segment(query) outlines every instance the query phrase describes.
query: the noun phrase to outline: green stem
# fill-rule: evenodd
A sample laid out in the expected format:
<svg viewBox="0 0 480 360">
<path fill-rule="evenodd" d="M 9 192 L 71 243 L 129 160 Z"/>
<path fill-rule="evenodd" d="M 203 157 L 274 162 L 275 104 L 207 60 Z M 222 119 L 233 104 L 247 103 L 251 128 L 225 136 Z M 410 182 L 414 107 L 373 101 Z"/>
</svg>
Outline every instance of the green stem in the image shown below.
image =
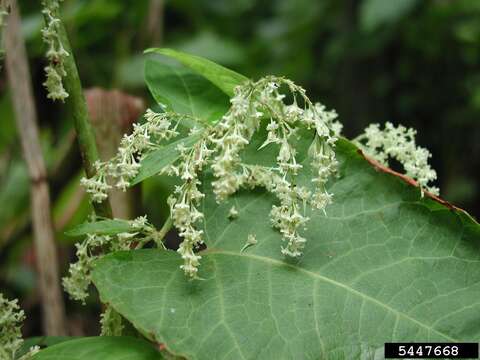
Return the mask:
<svg viewBox="0 0 480 360">
<path fill-rule="evenodd" d="M 164 247 L 163 242 L 163 240 L 167 233 L 169 232 L 173 225 L 173 221 L 171 217 L 172 216 L 169 216 L 162 227 L 157 233 L 155 239 L 155 241 L 158 247 Z"/>
<path fill-rule="evenodd" d="M 86 101 L 84 96 L 81 82 L 73 53 L 69 42 L 67 33 L 63 23 L 59 23 L 59 35 L 62 45 L 69 54 L 64 61 L 64 67 L 67 75 L 63 79 L 64 86 L 69 95 L 66 101 L 71 109 L 77 135 L 77 139 L 86 175 L 89 178 L 95 175 L 96 172 L 94 164 L 99 158 L 94 132 L 90 123 Z M 93 205 L 96 215 L 108 218 L 112 218 L 112 212 L 108 198 L 101 203 L 93 203 Z"/>
</svg>

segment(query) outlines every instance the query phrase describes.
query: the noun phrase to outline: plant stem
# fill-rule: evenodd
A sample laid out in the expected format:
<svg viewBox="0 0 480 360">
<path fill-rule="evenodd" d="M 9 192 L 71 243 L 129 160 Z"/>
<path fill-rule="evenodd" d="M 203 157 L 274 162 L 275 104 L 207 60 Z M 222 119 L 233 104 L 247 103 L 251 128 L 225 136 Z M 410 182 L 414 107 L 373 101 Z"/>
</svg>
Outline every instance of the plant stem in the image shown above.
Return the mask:
<svg viewBox="0 0 480 360">
<path fill-rule="evenodd" d="M 46 168 L 40 144 L 36 113 L 25 45 L 21 35 L 21 22 L 16 0 L 9 0 L 11 10 L 6 29 L 5 39 L 7 72 L 15 113 L 15 118 L 23 153 L 30 177 L 31 206 L 34 243 L 43 317 L 43 327 L 46 335 L 66 335 L 66 329 L 65 312 L 60 283 L 59 269 L 51 213 L 51 207 Z"/>
<path fill-rule="evenodd" d="M 163 240 L 167 233 L 169 232 L 173 225 L 173 221 L 170 215 L 169 215 L 161 229 L 158 231 L 156 236 L 155 241 L 158 247 L 164 247 L 163 242 Z"/>
<path fill-rule="evenodd" d="M 69 95 L 66 101 L 71 109 L 75 127 L 77 134 L 77 139 L 86 175 L 89 178 L 95 175 L 96 171 L 94 164 L 99 158 L 95 137 L 89 118 L 87 106 L 83 91 L 81 82 L 75 60 L 68 38 L 66 30 L 62 22 L 59 23 L 59 35 L 62 45 L 69 54 L 64 61 L 64 67 L 67 75 L 63 78 L 64 86 Z M 96 215 L 108 218 L 112 218 L 112 212 L 108 198 L 101 203 L 93 203 L 93 205 Z"/>
</svg>

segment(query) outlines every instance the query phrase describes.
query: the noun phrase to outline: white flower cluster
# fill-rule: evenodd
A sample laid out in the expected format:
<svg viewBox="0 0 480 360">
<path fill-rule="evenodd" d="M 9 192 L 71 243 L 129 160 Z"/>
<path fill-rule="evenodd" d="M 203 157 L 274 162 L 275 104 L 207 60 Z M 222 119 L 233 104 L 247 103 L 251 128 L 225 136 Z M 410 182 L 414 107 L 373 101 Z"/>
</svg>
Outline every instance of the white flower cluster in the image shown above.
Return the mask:
<svg viewBox="0 0 480 360">
<path fill-rule="evenodd" d="M 335 172 L 336 164 L 334 146 L 337 139 L 333 124 L 337 116 L 335 112 L 326 111 L 324 106 L 312 104 L 305 94 L 305 90 L 287 79 L 269 76 L 252 83 L 236 88 L 231 107 L 210 138 L 217 154 L 212 167 L 214 175 L 217 179 L 213 184 L 217 199 L 222 200 L 243 186 L 263 186 L 280 200 L 280 205 L 272 207 L 271 220 L 274 227 L 278 228 L 287 244 L 282 250 L 283 254 L 295 257 L 300 256 L 306 240 L 297 233 L 308 220 L 301 208 L 300 203 L 308 202 L 317 209 L 324 209 L 331 201 L 331 195 L 325 190 L 325 185 L 331 174 Z M 276 168 L 245 167 L 241 163 L 240 152 L 250 141 L 253 134 L 259 127 L 261 118 L 268 118 L 267 137 L 259 150 L 271 144 L 277 144 Z M 301 127 L 316 131 L 310 151 L 313 166 L 317 174 L 313 181 L 317 186 L 313 194 L 305 188 L 295 186 L 295 177 L 303 167 L 296 159 L 297 152 L 294 143 Z M 287 105 L 285 101 L 287 96 L 292 97 L 292 103 Z"/>
<path fill-rule="evenodd" d="M 63 278 L 63 284 L 65 291 L 69 294 L 72 299 L 79 300 L 84 303 L 88 295 L 88 288 L 91 282 L 91 273 L 93 261 L 105 253 L 120 250 L 138 249 L 143 247 L 147 243 L 151 241 L 155 242 L 159 246 L 163 246 L 163 243 L 157 239 L 158 232 L 152 225 L 148 223 L 146 217 L 144 216 L 131 221 L 130 222 L 131 231 L 120 233 L 113 235 L 108 235 L 88 234 L 84 241 L 76 244 L 77 251 L 76 252 L 77 262 L 70 264 L 69 273 L 68 277 Z"/>
<path fill-rule="evenodd" d="M 42 11 L 45 21 L 45 26 L 42 30 L 42 35 L 44 42 L 49 46 L 46 55 L 49 62 L 49 65 L 45 67 L 46 79 L 44 85 L 47 89 L 48 93 L 47 97 L 53 100 L 59 100 L 64 101 L 69 95 L 64 88 L 62 80 L 67 74 L 64 67 L 64 61 L 69 55 L 62 43 L 59 32 L 60 30 L 61 20 L 57 17 L 58 15 L 61 0 L 42 0 L 42 4 L 44 8 Z"/>
<path fill-rule="evenodd" d="M 335 121 L 336 113 L 327 111 L 321 104 L 313 105 L 305 94 L 305 90 L 287 79 L 270 76 L 255 82 L 249 82 L 235 88 L 230 109 L 216 125 L 194 132 L 201 135 L 193 147 L 178 146 L 179 158 L 172 164 L 165 167 L 161 172 L 181 178 L 183 182 L 169 199 L 172 221 L 183 239 L 178 251 L 184 260 L 182 268 L 189 277 L 196 277 L 201 257 L 195 251 L 203 242 L 203 231 L 197 227 L 204 217 L 198 206 L 205 195 L 200 191 L 199 173 L 208 165 L 215 177 L 211 187 L 219 203 L 243 187 L 263 187 L 278 198 L 280 204 L 273 206 L 271 213 L 271 224 L 281 232 L 286 244 L 282 249 L 282 253 L 289 256 L 300 256 L 306 240 L 298 232 L 309 221 L 305 214 L 306 202 L 318 209 L 324 209 L 332 200 L 325 186 L 328 179 L 335 171 L 337 165 L 334 148 L 341 126 Z M 187 116 L 174 113 L 155 113 L 148 109 L 145 124 L 136 126 L 132 134 L 125 137 L 116 156 L 107 163 L 97 163 L 97 176 L 81 181 L 96 202 L 104 200 L 111 185 L 126 189 L 130 180 L 138 173 L 140 157 L 153 148 L 158 148 L 161 141 L 177 135 L 176 128 L 178 121 Z M 253 134 L 260 129 L 262 120 L 266 120 L 267 137 L 258 150 L 268 146 L 276 149 L 275 164 L 270 167 L 242 163 L 242 151 L 250 144 Z M 300 136 L 299 132 L 301 128 L 315 132 L 309 153 L 315 175 L 312 181 L 315 186 L 314 191 L 309 191 L 294 182 L 303 165 L 297 159 L 296 143 Z M 234 220 L 239 213 L 232 208 L 228 216 Z M 87 250 L 79 248 L 80 256 Z M 116 183 L 112 185 L 109 179 L 116 179 Z"/>
<path fill-rule="evenodd" d="M 154 149 L 160 147 L 159 143 L 163 140 L 167 140 L 177 135 L 176 127 L 181 119 L 186 117 L 182 115 L 169 113 L 157 113 L 149 109 L 144 114 L 145 122 L 142 124 L 134 124 L 133 132 L 128 135 L 126 133 L 122 139 L 116 156 L 107 162 L 102 162 L 98 161 L 95 165 L 96 169 L 96 175 L 91 178 L 82 178 L 81 183 L 92 196 L 93 201 L 97 202 L 101 202 L 107 198 L 107 194 L 110 189 L 114 187 L 124 190 L 129 186 L 129 182 L 137 175 L 140 167 L 140 161 L 145 154 Z"/>
<path fill-rule="evenodd" d="M 416 131 L 411 128 L 407 128 L 401 125 L 396 127 L 388 121 L 383 131 L 378 124 L 371 124 L 365 129 L 364 133 L 357 137 L 354 141 L 364 152 L 366 155 L 370 156 L 387 167 L 389 158 L 399 161 L 403 166 L 407 176 L 417 181 L 421 189 L 423 197 L 423 190 L 426 190 L 435 195 L 439 195 L 439 188 L 427 184 L 436 179 L 437 175 L 435 171 L 428 163 L 431 154 L 427 149 L 417 146 L 415 140 Z"/>
<path fill-rule="evenodd" d="M 101 331 L 100 336 L 122 336 L 123 331 L 124 327 L 122 317 L 119 313 L 114 310 L 111 306 L 107 304 L 106 308 L 100 317 Z"/>
<path fill-rule="evenodd" d="M 171 165 L 166 171 L 173 173 L 180 177 L 184 182 L 182 186 L 178 186 L 168 200 L 172 219 L 175 226 L 179 231 L 179 235 L 183 237 L 183 241 L 180 245 L 178 251 L 182 256 L 184 263 L 181 267 L 185 273 L 192 277 L 196 277 L 198 264 L 201 257 L 193 252 L 199 245 L 203 243 L 202 237 L 203 231 L 196 228 L 196 224 L 203 219 L 203 215 L 198 209 L 199 202 L 205 195 L 197 188 L 201 183 L 198 178 L 198 174 L 206 164 L 209 157 L 212 151 L 207 148 L 207 141 L 204 137 L 190 149 L 180 146 L 178 149 L 181 155 L 178 165 Z"/>
<path fill-rule="evenodd" d="M 18 300 L 8 300 L 0 292 L 0 360 L 12 360 L 17 359 L 22 360 L 26 360 L 39 351 L 38 347 L 32 347 L 28 353 L 20 358 L 17 357 L 17 353 L 23 342 L 21 331 L 21 325 L 25 318 L 24 312 L 18 307 Z"/>
<path fill-rule="evenodd" d="M 8 15 L 8 13 L 6 10 L 3 2 L 1 2 L 0 5 L 0 70 L 1 70 L 3 58 L 4 58 L 3 39 L 3 33 L 6 23 L 6 19 Z"/>
<path fill-rule="evenodd" d="M 323 209 L 331 202 L 331 195 L 325 189 L 326 182 L 337 166 L 333 149 L 339 125 L 335 131 L 333 124 L 337 114 L 325 111 L 322 105 L 313 105 L 305 95 L 305 90 L 285 78 L 267 77 L 255 82 L 249 82 L 236 88 L 230 109 L 214 127 L 206 131 L 203 140 L 189 151 L 185 150 L 180 162 L 182 168 L 174 165 L 175 173 L 180 174 L 185 183 L 176 190 L 177 195 L 170 200 L 172 218 L 184 239 L 178 251 L 186 262 L 182 266 L 187 275 L 195 277 L 200 258 L 193 250 L 202 242 L 202 231 L 195 228 L 195 224 L 204 217 L 197 207 L 198 203 L 204 196 L 198 189 L 199 182 L 197 173 L 209 162 L 215 179 L 212 183 L 214 193 L 219 203 L 243 187 L 264 187 L 280 200 L 280 205 L 272 207 L 271 218 L 273 226 L 279 229 L 287 243 L 281 252 L 289 256 L 300 256 L 306 240 L 297 231 L 309 220 L 301 210 L 301 203 L 309 202 L 316 208 Z M 295 141 L 300 127 L 315 130 L 315 137 L 310 151 L 313 166 L 318 174 L 313 180 L 316 185 L 316 190 L 313 194 L 305 188 L 294 185 L 295 177 L 303 166 L 296 159 Z M 250 142 L 253 135 L 260 127 L 261 119 L 268 119 L 267 138 L 259 150 L 271 144 L 276 144 L 279 148 L 276 158 L 276 166 L 270 168 L 242 163 L 241 153 Z M 232 220 L 239 214 L 232 208 L 228 215 Z M 292 104 L 287 105 L 284 100 L 288 96 L 292 97 Z M 282 91 L 282 87 L 287 91 L 285 95 Z M 212 153 L 212 160 L 207 160 Z M 172 173 L 171 167 L 167 172 Z M 298 101 L 304 105 L 298 105 Z"/>
</svg>

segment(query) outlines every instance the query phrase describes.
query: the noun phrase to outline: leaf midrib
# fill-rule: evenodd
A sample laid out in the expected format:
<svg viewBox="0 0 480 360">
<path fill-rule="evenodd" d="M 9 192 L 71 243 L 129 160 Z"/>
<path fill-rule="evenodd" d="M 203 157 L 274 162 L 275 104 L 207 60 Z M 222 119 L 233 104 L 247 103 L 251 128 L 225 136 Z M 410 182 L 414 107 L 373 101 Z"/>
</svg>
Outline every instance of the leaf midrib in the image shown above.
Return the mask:
<svg viewBox="0 0 480 360">
<path fill-rule="evenodd" d="M 458 342 L 461 340 L 453 338 L 414 318 L 403 312 L 399 311 L 380 301 L 351 287 L 348 285 L 312 271 L 284 262 L 263 256 L 244 253 L 238 253 L 230 251 L 210 248 L 202 252 L 202 254 L 215 256 L 216 255 L 221 255 L 241 257 L 274 265 L 280 267 L 286 267 L 293 269 L 309 276 L 316 280 L 320 280 L 342 288 L 348 292 L 363 299 L 371 302 L 382 307 L 396 315 L 404 318 L 453 342 Z"/>
</svg>

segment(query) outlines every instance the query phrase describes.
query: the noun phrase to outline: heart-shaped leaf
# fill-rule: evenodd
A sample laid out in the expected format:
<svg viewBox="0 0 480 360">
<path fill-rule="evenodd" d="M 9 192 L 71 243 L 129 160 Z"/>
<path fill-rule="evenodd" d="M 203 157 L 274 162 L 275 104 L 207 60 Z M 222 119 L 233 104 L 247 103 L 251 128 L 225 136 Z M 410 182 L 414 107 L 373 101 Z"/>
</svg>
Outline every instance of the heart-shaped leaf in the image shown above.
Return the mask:
<svg viewBox="0 0 480 360">
<path fill-rule="evenodd" d="M 152 334 L 156 341 L 164 343 L 171 352 L 192 359 L 369 359 L 383 353 L 383 342 L 398 341 L 477 341 L 480 336 L 480 226 L 463 211 L 448 208 L 427 197 L 421 198 L 419 189 L 390 174 L 381 173 L 369 164 L 347 140 L 339 140 L 336 153 L 340 162 L 338 177 L 332 180 L 329 189 L 334 195 L 334 203 L 327 208 L 327 213 L 309 211 L 310 220 L 303 236 L 308 239 L 303 256 L 293 262 L 280 254 L 281 235 L 270 226 L 269 211 L 276 199 L 262 190 L 240 192 L 219 206 L 209 191 L 204 203 L 206 250 L 201 252 L 200 280 L 188 281 L 178 266 L 183 262 L 175 251 L 143 250 L 109 255 L 97 262 L 93 277 L 102 298 L 144 333 Z M 255 234 L 259 243 L 242 250 L 249 234 Z M 226 215 L 233 204 L 238 211 L 239 218 L 230 221 Z M 301 180 L 308 184 L 311 177 L 307 159 Z M 310 140 L 304 139 L 298 149 L 305 148 Z"/>
</svg>

